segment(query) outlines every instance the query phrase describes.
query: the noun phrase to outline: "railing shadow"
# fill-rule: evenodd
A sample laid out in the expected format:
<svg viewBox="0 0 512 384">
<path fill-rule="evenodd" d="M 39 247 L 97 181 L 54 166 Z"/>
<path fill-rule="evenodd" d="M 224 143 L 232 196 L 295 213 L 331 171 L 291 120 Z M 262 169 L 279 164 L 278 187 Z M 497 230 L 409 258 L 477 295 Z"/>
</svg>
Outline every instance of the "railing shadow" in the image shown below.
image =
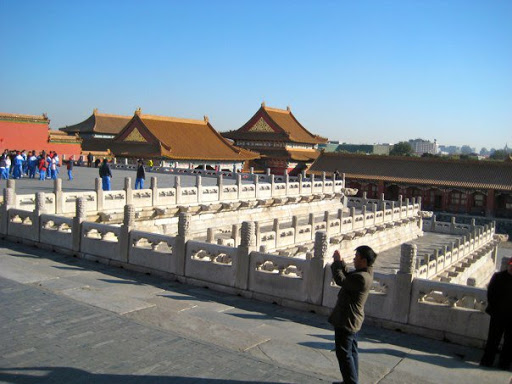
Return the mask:
<svg viewBox="0 0 512 384">
<path fill-rule="evenodd" d="M 157 384 L 166 383 L 195 384 L 219 384 L 223 383 L 234 384 L 254 384 L 254 381 L 193 377 L 152 375 L 133 375 L 93 373 L 80 369 L 68 367 L 26 367 L 22 368 L 0 368 L 0 382 L 16 384 L 76 383 L 113 384 Z M 265 383 L 272 384 L 277 384 L 277 382 L 269 381 L 265 381 Z"/>
</svg>

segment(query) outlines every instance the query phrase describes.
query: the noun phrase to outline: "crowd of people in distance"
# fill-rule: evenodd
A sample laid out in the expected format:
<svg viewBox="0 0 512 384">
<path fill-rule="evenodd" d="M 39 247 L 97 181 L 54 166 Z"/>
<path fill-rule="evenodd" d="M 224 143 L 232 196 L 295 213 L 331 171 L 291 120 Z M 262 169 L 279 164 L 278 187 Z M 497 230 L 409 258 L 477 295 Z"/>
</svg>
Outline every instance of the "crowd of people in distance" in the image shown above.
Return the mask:
<svg viewBox="0 0 512 384">
<path fill-rule="evenodd" d="M 11 150 L 5 149 L 0 156 L 0 179 L 19 179 L 25 177 L 35 179 L 37 174 L 40 180 L 53 179 L 57 179 L 59 172 L 59 168 L 61 164 L 58 154 L 54 151 L 47 152 L 41 151 L 38 155 L 35 151 L 15 150 Z M 73 157 L 71 157 L 67 167 L 69 180 L 72 180 Z"/>
</svg>

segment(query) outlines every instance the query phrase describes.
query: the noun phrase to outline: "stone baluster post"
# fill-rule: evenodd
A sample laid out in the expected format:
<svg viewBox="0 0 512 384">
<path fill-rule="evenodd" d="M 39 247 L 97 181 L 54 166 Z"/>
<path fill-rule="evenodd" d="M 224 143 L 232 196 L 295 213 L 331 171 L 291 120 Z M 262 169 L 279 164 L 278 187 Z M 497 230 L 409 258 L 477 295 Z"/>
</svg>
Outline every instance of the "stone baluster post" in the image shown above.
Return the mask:
<svg viewBox="0 0 512 384">
<path fill-rule="evenodd" d="M 201 203 L 203 200 L 203 195 L 202 176 L 198 174 L 197 176 L 196 174 L 196 179 L 197 197 L 197 203 Z"/>
<path fill-rule="evenodd" d="M 32 220 L 32 224 L 33 232 L 31 235 L 31 239 L 36 242 L 40 242 L 41 222 L 41 215 L 45 213 L 45 192 L 37 192 L 36 194 L 35 209 L 33 213 Z"/>
<path fill-rule="evenodd" d="M 455 239 L 455 241 L 453 244 L 452 253 L 452 262 L 459 260 L 460 256 L 460 239 Z M 455 252 L 455 251 L 456 249 L 457 255 L 456 259 L 454 256 Z"/>
<path fill-rule="evenodd" d="M 418 209 L 421 210 L 422 204 L 422 198 L 420 195 L 418 198 L 417 196 L 417 201 Z"/>
<path fill-rule="evenodd" d="M 323 220 L 325 223 L 325 231 L 328 235 L 329 234 L 330 226 L 330 220 L 329 211 L 324 211 L 324 215 Z"/>
<path fill-rule="evenodd" d="M 237 189 L 237 194 L 238 200 L 241 200 L 242 186 L 242 175 L 238 173 L 236 181 Z"/>
<path fill-rule="evenodd" d="M 324 170 L 322 173 L 322 194 L 325 194 L 325 190 L 326 178 L 326 173 Z"/>
<path fill-rule="evenodd" d="M 391 221 L 394 221 L 395 213 L 394 214 L 395 206 L 395 202 L 393 201 L 391 201 L 391 208 L 390 206 L 391 210 Z"/>
<path fill-rule="evenodd" d="M 256 248 L 260 247 L 261 243 L 261 227 L 259 222 L 257 221 L 254 222 L 255 226 L 256 246 Z"/>
<path fill-rule="evenodd" d="M 338 209 L 337 217 L 339 221 L 339 231 L 337 232 L 341 233 L 342 232 L 343 224 L 343 220 L 344 216 L 343 209 Z"/>
<path fill-rule="evenodd" d="M 430 271 L 429 263 L 431 258 L 430 255 L 431 254 L 425 254 L 423 257 L 423 259 L 427 267 L 426 273 L 426 277 L 427 279 L 430 275 L 429 271 Z"/>
<path fill-rule="evenodd" d="M 133 189 L 131 183 L 131 177 L 125 177 L 124 180 L 124 190 L 126 198 L 126 205 L 134 204 L 133 203 Z"/>
<path fill-rule="evenodd" d="M 233 224 L 232 227 L 231 232 L 231 236 L 234 242 L 234 247 L 237 247 L 240 243 L 240 228 L 239 224 Z"/>
<path fill-rule="evenodd" d="M 16 186 L 16 180 L 14 179 L 9 179 L 8 178 L 6 187 L 15 190 Z"/>
<path fill-rule="evenodd" d="M 463 238 L 463 257 L 465 258 L 468 254 L 470 250 L 469 243 L 469 236 L 464 235 Z"/>
<path fill-rule="evenodd" d="M 431 228 L 430 228 L 432 232 L 435 232 L 436 228 L 436 223 L 437 225 L 436 219 L 436 215 L 433 215 L 431 221 Z"/>
<path fill-rule="evenodd" d="M 310 234 L 311 238 L 309 239 L 313 240 L 314 239 L 315 227 L 315 218 L 313 213 L 310 213 L 308 217 L 308 225 L 310 225 Z"/>
<path fill-rule="evenodd" d="M 254 182 L 255 192 L 255 198 L 258 198 L 259 194 L 259 178 L 257 174 Z"/>
<path fill-rule="evenodd" d="M 209 243 L 214 243 L 215 241 L 215 236 L 214 229 L 212 228 L 207 228 L 207 237 L 206 241 Z"/>
<path fill-rule="evenodd" d="M 126 204 L 124 207 L 124 211 L 123 224 L 121 225 L 120 238 L 118 239 L 120 246 L 120 261 L 122 262 L 129 263 L 129 255 L 131 246 L 130 233 L 134 228 L 135 222 L 135 206 L 131 204 Z"/>
<path fill-rule="evenodd" d="M 104 201 L 104 192 L 102 188 L 102 179 L 100 178 L 96 178 L 95 181 L 95 187 L 97 206 L 97 211 L 103 211 Z"/>
<path fill-rule="evenodd" d="M 280 238 L 279 234 L 280 226 L 280 220 L 277 218 L 276 217 L 273 221 L 273 225 L 272 230 L 275 234 L 275 248 L 278 248 L 280 245 Z"/>
<path fill-rule="evenodd" d="M 4 188 L 3 193 L 4 202 L 1 206 L 0 225 L 0 234 L 4 235 L 8 235 L 9 215 L 9 209 L 15 208 L 16 200 L 16 194 L 14 188 Z"/>
<path fill-rule="evenodd" d="M 363 224 L 363 228 L 366 228 L 366 219 L 367 209 L 366 205 L 363 205 L 362 208 Z"/>
<path fill-rule="evenodd" d="M 379 205 L 379 209 L 385 211 L 386 208 L 385 195 L 384 193 L 381 193 L 380 198 Z"/>
<path fill-rule="evenodd" d="M 297 243 L 298 225 L 298 218 L 295 214 L 293 217 L 292 215 L 292 221 L 291 225 L 294 231 L 294 243 Z"/>
<path fill-rule="evenodd" d="M 180 212 L 178 220 L 178 235 L 176 236 L 175 247 L 175 252 L 173 250 L 171 263 L 172 262 L 175 273 L 178 277 L 178 281 L 183 281 L 183 277 L 185 277 L 186 269 L 186 262 L 187 258 L 186 251 L 187 242 L 190 240 L 191 236 L 191 230 L 190 230 L 192 218 L 191 214 L 184 212 Z"/>
<path fill-rule="evenodd" d="M 452 216 L 450 220 L 450 234 L 456 234 L 456 217 L 454 216 Z"/>
<path fill-rule="evenodd" d="M 403 203 L 403 199 L 402 195 L 399 195 L 398 199 L 399 209 L 399 218 L 402 219 L 402 213 Z"/>
<path fill-rule="evenodd" d="M 271 187 L 271 197 L 274 197 L 275 195 L 275 186 L 276 188 L 275 178 L 273 174 L 269 175 Z"/>
<path fill-rule="evenodd" d="M 183 200 L 182 194 L 181 177 L 179 176 L 175 176 L 175 182 L 176 200 L 176 205 L 180 204 Z"/>
<path fill-rule="evenodd" d="M 355 229 L 355 225 L 356 211 L 355 207 L 351 207 L 350 210 L 350 214 L 351 218 L 352 228 L 350 229 L 354 230 Z"/>
<path fill-rule="evenodd" d="M 406 198 L 405 201 L 405 205 L 406 209 L 405 216 L 406 218 L 409 217 L 409 208 L 410 202 L 409 198 Z"/>
<path fill-rule="evenodd" d="M 303 178 L 302 174 L 300 174 L 298 175 L 299 191 L 299 195 L 302 195 L 303 187 Z"/>
<path fill-rule="evenodd" d="M 224 199 L 224 186 L 223 177 L 222 173 L 219 173 L 217 177 L 218 195 L 218 200 L 220 204 Z M 238 175 L 237 176 L 238 178 Z M 241 175 L 240 176 L 241 178 Z"/>
<path fill-rule="evenodd" d="M 85 222 L 86 216 L 86 201 L 84 197 L 78 197 L 75 202 L 75 215 L 73 218 L 73 226 L 72 230 L 73 238 L 72 247 L 75 255 L 77 255 L 80 251 L 82 235 L 82 224 L 84 220 Z"/>
<path fill-rule="evenodd" d="M 55 209 L 54 214 L 59 214 L 63 213 L 63 203 L 64 201 L 62 187 L 62 179 L 58 178 L 54 180 L 54 184 L 55 204 Z"/>
<path fill-rule="evenodd" d="M 368 202 L 367 196 L 367 192 L 365 192 L 367 191 L 363 192 L 362 200 L 361 204 L 366 206 L 366 205 Z"/>
<path fill-rule="evenodd" d="M 372 203 L 373 222 L 373 225 L 376 225 L 377 223 L 377 205 L 376 203 Z"/>
<path fill-rule="evenodd" d="M 310 267 L 309 273 L 305 273 L 305 282 L 307 289 L 307 301 L 316 305 L 321 305 L 323 300 L 324 280 L 324 266 L 327 258 L 328 244 L 328 234 L 324 231 L 318 231 L 315 233 L 314 254 L 310 261 L 309 259 Z"/>
<path fill-rule="evenodd" d="M 436 249 L 434 251 L 433 257 L 436 262 L 435 269 L 435 274 L 437 274 L 440 269 L 439 268 L 439 258 L 440 256 L 439 251 L 440 250 Z"/>
<path fill-rule="evenodd" d="M 246 221 L 242 223 L 241 244 L 237 248 L 237 255 L 236 272 L 235 287 L 244 290 L 248 289 L 249 277 L 250 253 L 256 249 L 256 240 L 255 227 L 254 223 Z"/>
<path fill-rule="evenodd" d="M 398 322 L 406 324 L 407 323 L 410 309 L 410 299 L 412 292 L 412 284 L 415 272 L 417 251 L 417 246 L 414 244 L 406 243 L 401 246 L 400 268 L 396 276 L 396 282 L 394 292 L 392 308 L 392 320 Z"/>
<path fill-rule="evenodd" d="M 158 206 L 159 202 L 158 180 L 157 177 L 153 176 L 152 176 L 150 180 L 150 188 L 152 192 L 152 206 L 153 208 L 157 206 Z"/>
</svg>

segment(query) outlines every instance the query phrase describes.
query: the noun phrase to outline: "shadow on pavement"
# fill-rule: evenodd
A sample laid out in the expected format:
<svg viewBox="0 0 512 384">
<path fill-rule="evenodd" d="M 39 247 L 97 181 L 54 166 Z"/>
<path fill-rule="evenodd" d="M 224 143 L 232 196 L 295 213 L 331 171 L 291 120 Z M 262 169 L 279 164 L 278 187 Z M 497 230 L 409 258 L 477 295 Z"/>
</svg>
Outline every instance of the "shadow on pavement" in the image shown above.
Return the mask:
<svg viewBox="0 0 512 384">
<path fill-rule="evenodd" d="M 87 384 L 91 383 L 98 384 L 159 384 L 163 383 L 198 384 L 205 384 L 209 383 L 218 384 L 224 383 L 239 384 L 254 384 L 254 381 L 247 381 L 224 379 L 201 378 L 197 377 L 168 376 L 132 375 L 91 373 L 84 370 L 67 367 L 25 367 L 23 368 L 0 368 L 0 382 L 4 383 L 21 384 L 69 383 L 78 384 Z M 277 384 L 277 382 L 265 381 L 265 383 L 272 384 Z"/>
</svg>

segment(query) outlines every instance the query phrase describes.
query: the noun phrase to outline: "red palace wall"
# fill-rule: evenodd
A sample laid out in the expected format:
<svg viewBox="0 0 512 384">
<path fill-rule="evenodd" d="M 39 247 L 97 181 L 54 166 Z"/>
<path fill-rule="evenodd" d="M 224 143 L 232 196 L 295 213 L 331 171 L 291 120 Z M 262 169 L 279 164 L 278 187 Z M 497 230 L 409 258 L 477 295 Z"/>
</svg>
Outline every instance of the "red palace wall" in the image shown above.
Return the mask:
<svg viewBox="0 0 512 384">
<path fill-rule="evenodd" d="M 60 156 L 65 155 L 65 159 L 72 155 L 77 159 L 81 152 L 81 144 L 48 143 L 49 128 L 47 124 L 27 123 L 4 121 L 0 121 L 0 150 L 2 153 L 5 149 L 14 150 L 23 150 L 30 151 L 34 150 L 38 153 L 43 150 L 47 151 L 56 151 Z"/>
</svg>

